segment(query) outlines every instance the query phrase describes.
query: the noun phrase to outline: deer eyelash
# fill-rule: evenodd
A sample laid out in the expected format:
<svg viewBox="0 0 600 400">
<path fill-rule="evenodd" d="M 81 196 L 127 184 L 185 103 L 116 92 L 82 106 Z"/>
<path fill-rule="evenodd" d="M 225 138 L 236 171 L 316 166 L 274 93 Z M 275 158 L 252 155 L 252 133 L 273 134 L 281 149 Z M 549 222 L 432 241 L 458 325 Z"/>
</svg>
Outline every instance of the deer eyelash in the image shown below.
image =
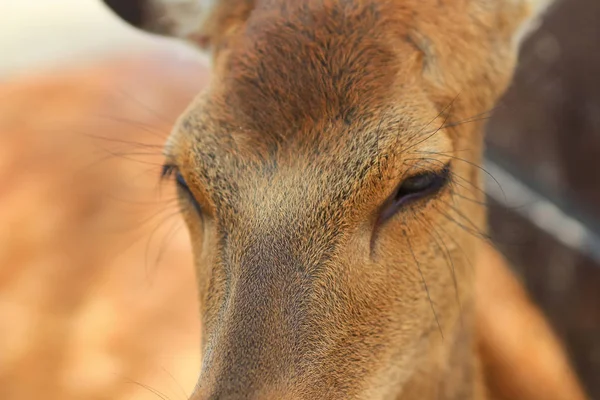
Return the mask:
<svg viewBox="0 0 600 400">
<path fill-rule="evenodd" d="M 176 165 L 172 164 L 164 164 L 162 167 L 161 171 L 160 178 L 161 181 L 171 179 L 178 171 L 178 169 Z"/>
</svg>

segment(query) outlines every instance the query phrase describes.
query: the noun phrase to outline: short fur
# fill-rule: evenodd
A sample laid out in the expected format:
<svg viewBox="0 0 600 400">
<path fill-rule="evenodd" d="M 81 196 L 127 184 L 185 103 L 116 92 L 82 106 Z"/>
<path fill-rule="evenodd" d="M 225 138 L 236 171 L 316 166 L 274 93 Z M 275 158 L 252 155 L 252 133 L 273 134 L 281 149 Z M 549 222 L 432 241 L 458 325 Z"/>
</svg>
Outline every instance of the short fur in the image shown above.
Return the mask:
<svg viewBox="0 0 600 400">
<path fill-rule="evenodd" d="M 203 211 L 199 214 L 184 194 L 181 203 L 192 237 L 196 262 L 203 329 L 203 365 L 194 399 L 485 399 L 490 397 L 478 340 L 474 261 L 479 257 L 486 225 L 481 186 L 482 122 L 511 80 L 523 29 L 537 14 L 539 2 L 523 0 L 311 0 L 229 1 L 215 3 L 212 22 L 198 25 L 199 45 L 213 54 L 213 76 L 210 85 L 179 119 L 167 146 L 167 162 L 178 167 Z M 448 164 L 452 169 L 451 185 L 434 197 L 408 205 L 390 220 L 380 220 L 381 207 L 405 177 L 423 171 L 435 171 Z M 557 399 L 579 399 L 584 397 L 569 375 Z M 153 0 L 147 6 L 153 9 L 170 3 Z M 138 24 L 151 27 L 153 19 Z"/>
</svg>

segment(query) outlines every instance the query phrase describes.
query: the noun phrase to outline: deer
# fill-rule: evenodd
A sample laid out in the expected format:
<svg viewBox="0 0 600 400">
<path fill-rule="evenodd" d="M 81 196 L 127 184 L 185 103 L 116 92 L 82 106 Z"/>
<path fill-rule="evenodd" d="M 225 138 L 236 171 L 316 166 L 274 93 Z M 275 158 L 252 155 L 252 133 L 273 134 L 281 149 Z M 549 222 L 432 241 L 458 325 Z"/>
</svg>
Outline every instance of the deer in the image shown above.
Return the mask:
<svg viewBox="0 0 600 400">
<path fill-rule="evenodd" d="M 202 365 L 192 399 L 378 399 L 417 400 L 438 399 L 586 399 L 585 395 L 556 336 L 503 259 L 484 238 L 487 231 L 482 167 L 485 120 L 511 82 L 518 60 L 519 48 L 553 2 L 546 0 L 104 0 L 119 17 L 136 29 L 186 42 L 210 59 L 211 81 L 179 117 L 165 145 L 162 178 L 174 180 L 181 210 L 191 238 L 200 306 Z"/>
</svg>

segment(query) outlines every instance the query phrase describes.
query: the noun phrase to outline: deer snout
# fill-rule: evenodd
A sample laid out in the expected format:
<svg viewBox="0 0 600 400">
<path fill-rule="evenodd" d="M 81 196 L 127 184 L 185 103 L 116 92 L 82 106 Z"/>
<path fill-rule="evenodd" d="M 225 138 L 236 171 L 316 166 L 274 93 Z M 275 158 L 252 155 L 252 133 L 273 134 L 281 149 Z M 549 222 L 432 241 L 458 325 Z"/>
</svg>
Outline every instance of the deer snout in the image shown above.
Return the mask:
<svg viewBox="0 0 600 400">
<path fill-rule="evenodd" d="M 221 389 L 214 387 L 216 388 L 200 388 L 191 396 L 189 400 L 304 400 L 305 398 L 294 396 L 285 391 L 280 390 L 266 389 L 258 391 L 254 391 L 248 390 L 244 392 L 231 392 L 225 389 Z"/>
<path fill-rule="evenodd" d="M 241 257 L 241 262 L 236 265 L 224 265 L 219 268 L 230 271 L 230 278 L 223 288 L 222 295 L 211 307 L 211 314 L 215 315 L 206 328 L 202 367 L 194 400 L 246 400 L 257 399 L 300 400 L 298 389 L 303 383 L 307 370 L 302 366 L 306 361 L 310 342 L 306 337 L 310 318 L 305 304 L 310 286 L 303 274 L 301 262 L 293 257 L 283 244 L 263 243 Z"/>
<path fill-rule="evenodd" d="M 303 400 L 308 398 L 292 395 L 288 392 L 277 390 L 265 390 L 258 392 L 250 392 L 233 394 L 220 391 L 205 391 L 199 390 L 188 400 Z"/>
</svg>

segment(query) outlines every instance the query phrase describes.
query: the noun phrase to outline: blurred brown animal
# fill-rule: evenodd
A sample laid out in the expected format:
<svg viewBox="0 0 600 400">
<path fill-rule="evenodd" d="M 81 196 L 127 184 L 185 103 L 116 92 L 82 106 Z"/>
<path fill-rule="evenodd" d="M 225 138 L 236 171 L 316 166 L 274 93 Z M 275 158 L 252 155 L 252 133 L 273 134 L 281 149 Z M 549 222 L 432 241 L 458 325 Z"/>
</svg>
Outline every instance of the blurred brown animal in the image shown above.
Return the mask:
<svg viewBox="0 0 600 400">
<path fill-rule="evenodd" d="M 203 371 L 194 398 L 439 398 L 584 399 L 555 338 L 496 253 L 455 219 L 468 217 L 478 231 L 485 232 L 484 209 L 470 200 L 483 200 L 469 185 L 479 186 L 480 121 L 451 125 L 487 110 L 509 80 L 515 56 L 498 36 L 489 39 L 499 47 L 494 71 L 487 70 L 485 42 L 450 63 L 446 54 L 422 54 L 422 38 L 437 44 L 456 41 L 465 31 L 415 38 L 394 46 L 382 70 L 378 53 L 359 53 L 373 62 L 371 83 L 354 76 L 364 94 L 356 97 L 340 92 L 310 91 L 333 77 L 312 63 L 303 64 L 306 79 L 250 80 L 252 68 L 276 55 L 295 71 L 306 59 L 276 53 L 291 38 L 262 31 L 281 16 L 258 12 L 246 28 L 255 33 L 256 49 L 239 37 L 215 53 L 213 84 L 180 120 L 168 147 L 178 173 L 180 200 L 194 242 L 203 321 Z M 108 399 L 161 396 L 130 383 L 134 381 L 163 390 L 174 382 L 155 370 L 165 354 L 189 354 L 193 360 L 170 359 L 163 367 L 189 390 L 200 352 L 196 344 L 194 278 L 184 266 L 192 262 L 185 235 L 175 236 L 148 279 L 147 247 L 160 248 L 163 244 L 135 240 L 157 228 L 140 222 L 166 205 L 154 202 L 161 133 L 204 84 L 201 69 L 162 60 L 143 60 L 130 64 L 107 65 L 3 86 L 0 122 L 3 144 L 2 227 L 6 227 L 1 264 L 3 342 L 0 391 L 8 399 Z M 454 81 L 461 58 L 472 54 L 472 75 L 491 78 L 459 95 L 448 95 L 453 85 L 431 85 L 438 79 Z M 389 207 L 398 193 L 414 196 L 394 212 L 379 214 L 381 203 Z M 200 42 L 218 50 L 226 42 L 202 35 Z M 391 153 L 377 165 L 368 160 L 386 149 Z M 422 126 L 435 126 L 435 135 L 417 136 Z M 377 35 L 372 35 L 374 50 L 388 49 Z M 446 172 L 445 164 L 451 165 L 450 184 L 437 178 Z M 389 98 L 383 87 L 411 94 Z M 420 191 L 434 181 L 443 184 L 422 196 Z M 360 28 L 370 10 L 346 29 Z M 306 51 L 320 51 L 322 46 L 298 47 Z M 99 147 L 101 156 L 115 156 L 96 163 Z M 143 243 L 129 252 L 126 244 Z M 241 28 L 233 18 L 232 34 Z"/>
<path fill-rule="evenodd" d="M 481 0 L 327 1 L 252 0 L 192 1 L 151 0 L 130 2 L 108 2 L 125 20 L 147 31 L 183 38 L 210 52 L 213 59 L 213 76 L 209 85 L 180 117 L 167 144 L 163 176 L 174 178 L 193 245 L 201 306 L 203 363 L 194 399 L 480 399 L 501 395 L 508 385 L 517 387 L 521 381 L 497 372 L 501 355 L 489 350 L 501 344 L 503 352 L 512 350 L 509 333 L 496 338 L 487 328 L 498 328 L 493 320 L 477 319 L 476 269 L 472 265 L 483 250 L 486 226 L 482 190 L 482 117 L 490 112 L 512 78 L 520 43 L 551 1 L 545 0 Z M 543 389 L 526 392 L 527 384 L 510 395 L 516 398 L 584 398 L 566 364 L 557 364 L 565 376 L 550 394 Z M 507 293 L 529 313 L 526 300 L 505 277 Z M 533 326 L 545 333 L 548 327 L 539 319 Z"/>
<path fill-rule="evenodd" d="M 15 79 L 0 84 L 0 228 L 0 398 L 8 400 L 55 399 L 156 399 L 155 389 L 172 399 L 184 398 L 191 393 L 199 363 L 199 328 L 196 317 L 197 305 L 189 241 L 173 201 L 173 193 L 164 184 L 159 197 L 158 179 L 161 160 L 161 147 L 175 118 L 205 82 L 206 70 L 196 65 L 170 61 L 171 55 L 158 54 L 152 57 L 108 62 Z"/>
</svg>

